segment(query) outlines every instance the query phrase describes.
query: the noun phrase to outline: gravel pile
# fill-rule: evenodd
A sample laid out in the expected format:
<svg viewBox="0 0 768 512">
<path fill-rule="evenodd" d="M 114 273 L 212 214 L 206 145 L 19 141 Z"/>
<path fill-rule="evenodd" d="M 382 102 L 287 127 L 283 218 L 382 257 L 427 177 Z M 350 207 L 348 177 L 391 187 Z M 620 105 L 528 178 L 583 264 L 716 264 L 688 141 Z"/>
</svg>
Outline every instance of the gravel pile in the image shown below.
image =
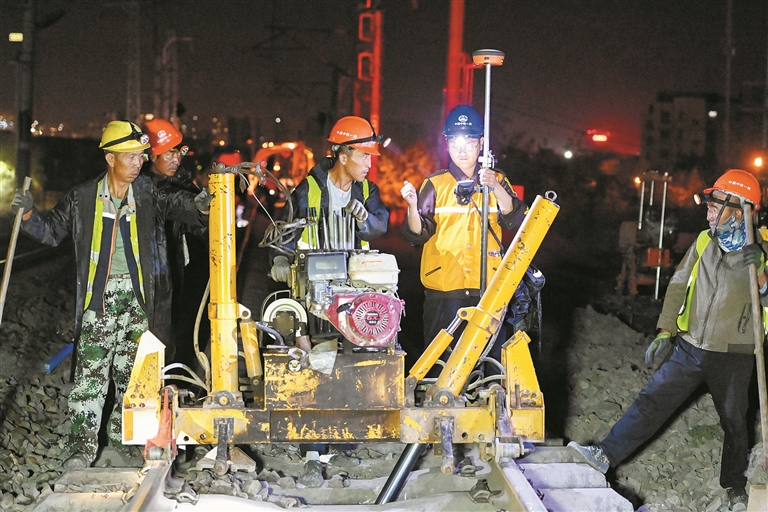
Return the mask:
<svg viewBox="0 0 768 512">
<path fill-rule="evenodd" d="M 681 409 L 646 446 L 616 469 L 613 478 L 615 488 L 638 506 L 644 504 L 642 510 L 655 511 L 669 510 L 694 512 L 728 510 L 725 492 L 718 486 L 723 434 L 710 394 L 704 393 L 691 399 Z M 645 367 L 644 353 L 653 337 L 636 332 L 614 317 L 600 314 L 589 307 L 577 312 L 568 358 L 570 381 L 569 413 L 565 423 L 565 437 L 582 443 L 599 442 L 632 403 L 655 369 Z M 754 483 L 765 483 L 765 474 L 753 463 L 749 476 Z M 752 461 L 761 461 L 762 449 L 761 444 L 753 450 Z M 760 438 L 758 423 L 756 437 Z"/>
<path fill-rule="evenodd" d="M 14 270 L 0 333 L 0 510 L 31 511 L 34 501 L 51 491 L 65 456 L 65 436 L 69 429 L 66 400 L 69 388 L 69 358 L 49 375 L 43 371 L 43 365 L 70 340 L 73 302 L 73 271 L 66 257 L 48 265 L 45 270 Z M 643 510 L 707 511 L 724 510 L 724 492 L 719 488 L 718 480 L 722 433 L 709 394 L 694 398 L 645 448 L 610 475 L 616 488 Z M 633 330 L 613 316 L 600 314 L 589 307 L 576 313 L 567 362 L 570 379 L 569 412 L 565 422 L 564 437 L 584 443 L 600 440 L 628 407 L 653 372 L 644 366 L 644 351 L 650 339 Z M 197 471 L 191 463 L 186 466 L 187 485 L 202 493 L 221 493 L 274 502 L 284 507 L 299 505 L 269 496 L 268 486 L 303 488 L 302 475 L 279 469 L 279 459 L 295 464 L 302 457 L 284 447 L 266 446 L 253 453 L 263 460 L 271 460 L 272 469 L 257 468 L 258 474 L 217 477 L 206 471 Z M 324 487 L 348 487 L 350 479 L 387 475 L 398 457 L 396 453 L 364 453 L 340 452 L 325 466 Z M 750 476 L 756 482 L 766 481 L 761 467 Z"/>
</svg>

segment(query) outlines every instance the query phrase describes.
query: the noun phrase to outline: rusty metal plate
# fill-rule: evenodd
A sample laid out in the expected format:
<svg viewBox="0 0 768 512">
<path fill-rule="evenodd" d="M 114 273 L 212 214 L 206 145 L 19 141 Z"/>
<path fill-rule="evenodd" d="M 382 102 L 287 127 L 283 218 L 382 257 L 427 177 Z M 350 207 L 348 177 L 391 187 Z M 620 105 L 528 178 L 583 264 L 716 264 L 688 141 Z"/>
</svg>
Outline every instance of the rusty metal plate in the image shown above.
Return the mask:
<svg viewBox="0 0 768 512">
<path fill-rule="evenodd" d="M 328 375 L 308 369 L 292 372 L 287 365 L 291 358 L 284 354 L 265 354 L 264 374 L 265 404 L 267 410 L 295 409 L 300 410 L 374 410 L 403 408 L 404 402 L 404 354 L 364 353 L 344 353 L 338 355 L 332 372 Z"/>
<path fill-rule="evenodd" d="M 341 410 L 315 411 L 292 411 L 272 411 L 271 420 L 271 439 L 275 442 L 351 442 L 374 441 L 400 441 L 400 410 L 361 411 Z"/>
</svg>

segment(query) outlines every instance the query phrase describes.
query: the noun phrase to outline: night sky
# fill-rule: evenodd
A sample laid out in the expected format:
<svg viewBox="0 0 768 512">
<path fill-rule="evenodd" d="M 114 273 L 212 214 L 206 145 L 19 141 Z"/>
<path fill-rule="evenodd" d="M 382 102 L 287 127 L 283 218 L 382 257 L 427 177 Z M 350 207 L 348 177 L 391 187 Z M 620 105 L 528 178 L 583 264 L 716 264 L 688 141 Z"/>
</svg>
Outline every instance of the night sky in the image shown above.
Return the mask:
<svg viewBox="0 0 768 512">
<path fill-rule="evenodd" d="M 525 0 L 494 1 L 466 0 L 464 49 L 496 48 L 507 53 L 503 67 L 493 69 L 492 92 L 493 145 L 502 144 L 518 133 L 558 150 L 588 128 L 609 129 L 627 150 L 638 148 L 641 117 L 658 92 L 725 92 L 726 0 L 607 0 L 603 1 Z M 142 111 L 152 111 L 153 38 L 172 27 L 179 37 L 193 37 L 193 43 L 179 42 L 179 99 L 187 108 L 187 117 L 255 116 L 263 133 L 293 138 L 316 122 L 318 113 L 330 110 L 332 67 L 354 73 L 357 23 L 356 0 L 146 0 L 142 5 Z M 64 123 L 79 130 L 90 124 L 99 126 L 124 113 L 129 32 L 125 10 L 116 2 L 76 0 L 39 0 L 39 18 L 63 8 L 67 14 L 54 25 L 38 32 L 35 79 L 35 117 L 45 124 Z M 449 0 L 382 0 L 384 35 L 381 131 L 398 140 L 398 132 L 406 141 L 440 132 L 449 10 Z M 740 82 L 765 80 L 768 6 L 765 1 L 733 0 L 733 95 L 738 96 Z M 8 42 L 7 32 L 21 31 L 25 0 L 0 0 L 0 115 L 13 115 L 15 72 L 11 63 L 22 45 Z M 475 107 L 483 112 L 484 73 L 475 74 Z M 270 133 L 276 116 L 283 118 L 282 132 Z"/>
</svg>

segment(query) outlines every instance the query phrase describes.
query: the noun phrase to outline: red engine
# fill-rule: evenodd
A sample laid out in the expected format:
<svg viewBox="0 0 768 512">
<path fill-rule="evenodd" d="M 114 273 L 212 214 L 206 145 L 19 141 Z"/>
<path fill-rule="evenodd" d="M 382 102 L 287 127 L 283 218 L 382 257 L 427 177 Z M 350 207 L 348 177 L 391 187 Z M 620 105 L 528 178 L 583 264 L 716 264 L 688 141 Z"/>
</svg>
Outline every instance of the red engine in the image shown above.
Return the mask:
<svg viewBox="0 0 768 512">
<path fill-rule="evenodd" d="M 378 347 L 387 345 L 397 334 L 403 306 L 403 301 L 387 294 L 372 292 L 358 294 L 335 294 L 326 314 L 331 323 L 349 340 L 356 345 Z"/>
</svg>

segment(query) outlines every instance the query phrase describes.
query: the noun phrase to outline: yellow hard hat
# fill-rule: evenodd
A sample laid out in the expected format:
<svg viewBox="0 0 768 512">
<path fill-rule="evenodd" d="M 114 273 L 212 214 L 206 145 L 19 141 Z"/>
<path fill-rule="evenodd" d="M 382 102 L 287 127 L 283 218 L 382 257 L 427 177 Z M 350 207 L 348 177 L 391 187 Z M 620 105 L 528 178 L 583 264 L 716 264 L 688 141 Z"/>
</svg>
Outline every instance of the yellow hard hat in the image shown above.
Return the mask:
<svg viewBox="0 0 768 512">
<path fill-rule="evenodd" d="M 120 120 L 115 120 L 108 124 L 103 132 L 99 148 L 112 152 L 129 152 L 147 149 L 150 147 L 148 135 L 140 130 L 138 126 L 130 121 Z"/>
</svg>

